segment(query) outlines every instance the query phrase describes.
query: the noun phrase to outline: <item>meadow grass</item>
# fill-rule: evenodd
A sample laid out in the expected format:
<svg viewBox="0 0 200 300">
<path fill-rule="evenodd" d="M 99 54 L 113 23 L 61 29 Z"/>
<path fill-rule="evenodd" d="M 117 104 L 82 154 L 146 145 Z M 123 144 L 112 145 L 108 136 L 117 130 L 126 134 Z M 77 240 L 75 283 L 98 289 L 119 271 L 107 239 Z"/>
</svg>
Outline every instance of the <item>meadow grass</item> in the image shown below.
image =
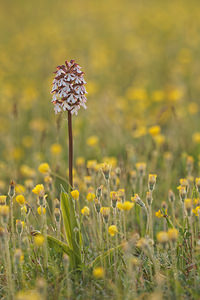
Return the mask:
<svg viewBox="0 0 200 300">
<path fill-rule="evenodd" d="M 1 35 L 0 60 L 0 137 L 0 298 L 23 300 L 58 299 L 200 299 L 200 149 L 199 104 L 200 86 L 199 81 L 200 17 L 199 2 L 194 0 L 189 1 L 113 1 L 36 1 L 35 6 L 29 1 L 22 0 L 11 4 L 5 1 L 0 12 Z M 74 143 L 74 167 L 67 168 L 69 159 L 67 125 L 68 113 L 54 114 L 50 93 L 56 66 L 67 60 L 74 59 L 82 66 L 85 73 L 87 96 L 87 110 L 82 109 L 72 119 Z"/>
</svg>

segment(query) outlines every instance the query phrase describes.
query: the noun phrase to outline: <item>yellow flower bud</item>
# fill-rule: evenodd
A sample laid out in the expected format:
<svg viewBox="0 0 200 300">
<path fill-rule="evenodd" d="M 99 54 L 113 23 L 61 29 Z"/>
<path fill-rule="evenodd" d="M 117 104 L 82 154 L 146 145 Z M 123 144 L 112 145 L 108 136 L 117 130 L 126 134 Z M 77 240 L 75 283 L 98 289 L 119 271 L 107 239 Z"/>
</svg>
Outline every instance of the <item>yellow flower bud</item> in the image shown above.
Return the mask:
<svg viewBox="0 0 200 300">
<path fill-rule="evenodd" d="M 42 207 L 40 205 L 37 209 L 37 211 L 39 215 L 43 214 L 43 216 L 46 212 L 46 208 L 44 207 L 40 208 Z"/>
</svg>

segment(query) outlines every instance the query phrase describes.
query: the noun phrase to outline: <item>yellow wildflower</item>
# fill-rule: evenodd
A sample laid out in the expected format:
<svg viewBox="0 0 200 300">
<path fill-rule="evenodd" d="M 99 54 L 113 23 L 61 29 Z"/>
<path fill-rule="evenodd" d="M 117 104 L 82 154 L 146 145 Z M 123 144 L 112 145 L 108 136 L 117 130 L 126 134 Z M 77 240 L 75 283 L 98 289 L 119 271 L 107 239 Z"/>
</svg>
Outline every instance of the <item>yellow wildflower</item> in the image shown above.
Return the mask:
<svg viewBox="0 0 200 300">
<path fill-rule="evenodd" d="M 43 245 L 44 241 L 44 236 L 40 234 L 39 234 L 35 236 L 34 237 L 34 241 L 35 245 L 39 247 Z"/>
<path fill-rule="evenodd" d="M 45 174 L 50 173 L 51 170 L 48 164 L 49 163 L 43 163 L 39 165 L 38 170 L 40 173 Z"/>
<path fill-rule="evenodd" d="M 198 217 L 199 215 L 200 217 L 200 206 L 198 206 L 194 209 L 192 209 L 193 214 L 196 214 L 194 215 Z"/>
<path fill-rule="evenodd" d="M 45 194 L 44 193 L 44 188 L 43 184 L 39 184 L 37 185 L 36 185 L 32 191 L 34 194 L 39 195 Z"/>
<path fill-rule="evenodd" d="M 121 203 L 123 202 L 118 202 L 117 204 L 117 208 L 121 210 L 128 211 L 134 206 L 134 203 L 129 201 L 124 201 L 126 202 Z"/>
<path fill-rule="evenodd" d="M 156 144 L 159 146 L 163 145 L 165 141 L 165 136 L 161 134 L 154 136 L 153 138 Z"/>
<path fill-rule="evenodd" d="M 79 198 L 79 191 L 77 190 L 73 190 L 72 192 L 71 190 L 71 195 L 74 200 L 78 200 Z"/>
<path fill-rule="evenodd" d="M 37 211 L 39 215 L 43 214 L 43 216 L 46 212 L 46 208 L 44 207 L 40 208 L 42 207 L 40 205 L 37 209 Z"/>
<path fill-rule="evenodd" d="M 168 234 L 167 232 L 162 231 L 158 233 L 157 236 L 157 240 L 158 242 L 163 244 L 167 243 L 169 239 Z"/>
<path fill-rule="evenodd" d="M 159 135 L 161 130 L 160 126 L 156 125 L 157 126 L 153 126 L 149 128 L 149 132 L 151 136 L 155 136 Z"/>
<path fill-rule="evenodd" d="M 186 209 L 187 210 L 191 210 L 192 208 L 192 199 L 188 198 L 184 200 L 184 205 Z"/>
<path fill-rule="evenodd" d="M 92 202 L 95 198 L 95 194 L 90 192 L 89 192 L 86 197 L 87 201 Z"/>
<path fill-rule="evenodd" d="M 85 216 L 89 216 L 90 213 L 90 209 L 86 206 L 84 206 L 81 211 L 81 213 Z"/>
<path fill-rule="evenodd" d="M 55 144 L 57 143 L 53 144 L 52 144 L 50 148 L 51 153 L 54 155 L 59 155 L 62 151 L 62 146 L 59 144 Z"/>
<path fill-rule="evenodd" d="M 4 217 L 7 217 L 9 214 L 9 206 L 5 205 L 1 205 L 0 208 L 0 215 Z"/>
<path fill-rule="evenodd" d="M 24 194 L 26 190 L 24 186 L 20 184 L 18 184 L 15 186 L 15 190 L 16 194 Z"/>
<path fill-rule="evenodd" d="M 87 168 L 90 169 L 95 169 L 96 165 L 97 165 L 97 161 L 95 160 L 88 160 L 87 163 Z"/>
<path fill-rule="evenodd" d="M 169 229 L 167 233 L 168 233 L 168 236 L 169 240 L 174 241 L 176 241 L 178 237 L 178 230 L 174 228 L 170 228 L 172 229 Z"/>
<path fill-rule="evenodd" d="M 103 216 L 108 216 L 110 212 L 110 207 L 101 207 L 100 212 Z"/>
<path fill-rule="evenodd" d="M 7 197 L 6 195 L 0 195 L 0 205 L 5 205 Z"/>
<path fill-rule="evenodd" d="M 117 225 L 111 225 L 110 227 L 109 225 L 108 231 L 111 236 L 115 236 L 118 232 L 118 230 L 116 226 Z"/>
<path fill-rule="evenodd" d="M 196 132 L 192 135 L 192 139 L 194 143 L 199 144 L 200 142 L 200 132 Z"/>
<path fill-rule="evenodd" d="M 93 269 L 93 276 L 98 279 L 103 278 L 104 278 L 105 273 L 103 268 L 101 267 L 97 267 Z"/>
<path fill-rule="evenodd" d="M 163 217 L 163 213 L 162 215 L 160 208 L 155 214 L 156 217 L 159 218 Z"/>
<path fill-rule="evenodd" d="M 80 166 L 84 166 L 85 162 L 85 159 L 82 157 L 78 157 L 76 160 L 76 165 L 80 167 Z"/>
<path fill-rule="evenodd" d="M 16 202 L 20 205 L 24 205 L 24 204 L 26 201 L 24 196 L 22 195 L 17 195 L 16 198 Z"/>
<path fill-rule="evenodd" d="M 86 141 L 87 145 L 91 147 L 94 147 L 98 145 L 99 140 L 97 136 L 90 136 Z"/>
</svg>

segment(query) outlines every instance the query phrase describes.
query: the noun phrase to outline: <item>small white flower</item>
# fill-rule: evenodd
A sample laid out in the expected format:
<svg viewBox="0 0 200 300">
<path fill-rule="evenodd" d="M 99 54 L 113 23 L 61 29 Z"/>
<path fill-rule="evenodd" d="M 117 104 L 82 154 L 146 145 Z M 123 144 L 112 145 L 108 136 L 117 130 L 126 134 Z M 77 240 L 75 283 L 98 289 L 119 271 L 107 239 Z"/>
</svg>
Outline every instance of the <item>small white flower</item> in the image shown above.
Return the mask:
<svg viewBox="0 0 200 300">
<path fill-rule="evenodd" d="M 54 106 L 54 110 L 56 114 L 62 111 L 60 106 L 61 105 L 57 104 Z"/>
</svg>

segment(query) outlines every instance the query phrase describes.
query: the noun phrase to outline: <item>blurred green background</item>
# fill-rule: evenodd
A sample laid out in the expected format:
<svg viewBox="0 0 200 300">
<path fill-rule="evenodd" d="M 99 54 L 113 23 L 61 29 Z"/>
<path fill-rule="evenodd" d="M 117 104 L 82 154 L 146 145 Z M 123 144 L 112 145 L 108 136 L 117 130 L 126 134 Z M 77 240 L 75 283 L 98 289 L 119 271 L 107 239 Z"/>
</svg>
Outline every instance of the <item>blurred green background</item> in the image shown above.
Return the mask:
<svg viewBox="0 0 200 300">
<path fill-rule="evenodd" d="M 114 0 L 100 1 L 21 1 L 1 1 L 0 20 L 1 33 L 0 60 L 0 115 L 1 157 L 2 177 L 10 178 L 14 169 L 16 179 L 19 175 L 18 170 L 23 163 L 34 167 L 43 161 L 52 162 L 50 147 L 54 142 L 63 145 L 62 158 L 67 157 L 67 134 L 66 115 L 54 116 L 50 93 L 53 75 L 57 65 L 63 64 L 65 60 L 75 59 L 82 67 L 86 77 L 88 94 L 88 109 L 79 111 L 78 117 L 74 117 L 75 156 L 100 159 L 104 155 L 126 156 L 127 148 L 134 147 L 136 155 L 135 160 L 148 160 L 154 148 L 160 147 L 162 152 L 171 151 L 177 158 L 183 151 L 198 156 L 200 139 L 199 110 L 200 79 L 199 75 L 200 39 L 200 1 L 146 1 Z M 149 127 L 159 125 L 161 130 L 156 139 L 149 136 Z M 98 138 L 93 146 L 88 139 L 91 135 Z"/>
</svg>

